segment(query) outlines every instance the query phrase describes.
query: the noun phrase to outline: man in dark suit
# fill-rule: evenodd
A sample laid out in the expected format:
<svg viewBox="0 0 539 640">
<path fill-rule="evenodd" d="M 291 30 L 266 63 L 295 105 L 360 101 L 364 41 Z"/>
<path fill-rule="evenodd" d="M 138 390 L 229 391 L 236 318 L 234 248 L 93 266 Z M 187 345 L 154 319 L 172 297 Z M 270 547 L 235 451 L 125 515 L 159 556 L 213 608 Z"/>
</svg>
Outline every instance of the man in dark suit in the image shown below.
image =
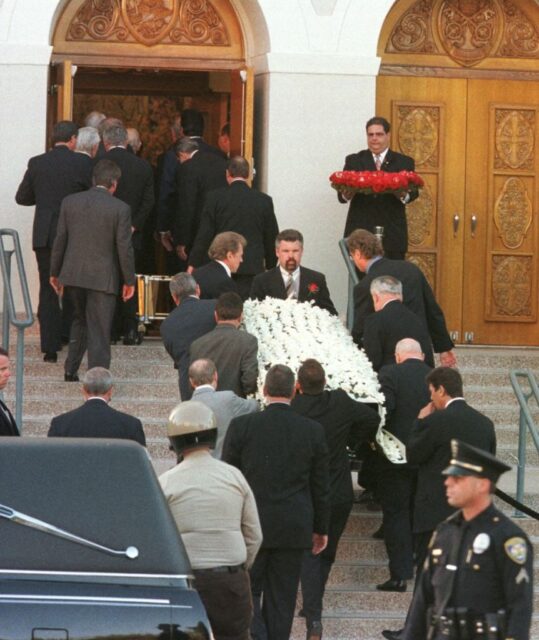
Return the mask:
<svg viewBox="0 0 539 640">
<path fill-rule="evenodd" d="M 203 137 L 205 125 L 202 113 L 196 109 L 189 108 L 182 110 L 181 117 L 182 135 L 190 138 L 196 142 L 200 151 L 211 153 L 226 160 L 228 155 L 221 149 L 206 142 Z"/>
<path fill-rule="evenodd" d="M 275 250 L 278 262 L 276 267 L 264 273 L 258 274 L 253 281 L 250 294 L 251 298 L 262 300 L 267 297 L 271 297 L 283 299 L 294 299 L 300 302 L 313 301 L 315 305 L 326 310 L 333 315 L 338 314 L 331 300 L 325 277 L 322 273 L 300 266 L 303 253 L 303 236 L 299 231 L 292 229 L 287 229 L 280 232 L 275 239 Z"/>
<path fill-rule="evenodd" d="M 233 277 L 242 263 L 246 241 L 244 237 L 237 233 L 230 231 L 218 234 L 213 240 L 207 253 L 212 261 L 194 270 L 193 275 L 199 286 L 201 299 L 217 299 L 222 293 L 231 292 L 239 293 L 237 285 Z"/>
<path fill-rule="evenodd" d="M 92 368 L 98 366 L 109 368 L 111 359 L 110 336 L 118 292 L 122 281 L 122 299 L 127 300 L 134 295 L 135 281 L 133 250 L 131 242 L 131 220 L 129 206 L 113 197 L 121 173 L 119 167 L 110 160 L 104 159 L 97 163 L 93 171 L 93 189 L 66 197 L 62 203 L 57 233 L 51 256 L 50 283 L 60 296 L 64 288 L 74 307 L 74 318 L 71 331 L 68 354 L 64 365 L 66 381 L 78 381 L 77 372 L 85 352 L 88 348 L 88 366 Z"/>
<path fill-rule="evenodd" d="M 254 618 L 251 631 L 253 639 L 289 640 L 291 630 L 304 550 L 311 548 L 314 554 L 322 552 L 327 543 L 329 511 L 328 492 L 328 452 L 323 429 L 319 423 L 295 413 L 289 406 L 295 392 L 294 373 L 285 365 L 274 365 L 267 373 L 264 388 L 267 407 L 263 412 L 239 417 L 231 421 L 225 440 L 222 459 L 240 469 L 243 473 L 254 493 L 262 526 L 263 542 L 251 571 L 251 584 L 254 608 Z"/>
<path fill-rule="evenodd" d="M 249 187 L 248 182 L 250 170 L 249 164 L 242 156 L 235 156 L 228 161 L 226 176 L 228 186 L 211 192 L 207 197 L 198 232 L 189 257 L 189 264 L 196 267 L 204 264 L 207 260 L 206 254 L 212 240 L 218 234 L 225 231 L 233 231 L 244 236 L 247 242 L 242 263 L 234 278 L 239 287 L 239 292 L 243 299 L 248 298 L 254 276 L 276 265 L 275 246 L 275 239 L 278 233 L 278 226 L 271 197 Z"/>
<path fill-rule="evenodd" d="M 199 227 L 202 212 L 207 194 L 211 191 L 226 186 L 226 159 L 214 153 L 200 149 L 200 143 L 193 139 L 184 136 L 176 145 L 176 152 L 179 158 L 180 164 L 177 170 L 177 191 L 178 195 L 177 208 L 172 230 L 173 243 L 180 258 L 186 261 Z"/>
<path fill-rule="evenodd" d="M 103 132 L 103 140 L 106 151 L 105 158 L 113 161 L 121 168 L 121 176 L 114 196 L 129 205 L 131 210 L 131 218 L 132 238 L 135 260 L 135 268 L 138 274 L 143 272 L 141 268 L 144 257 L 142 231 L 154 204 L 154 192 L 153 171 L 150 164 L 145 160 L 136 156 L 133 152 L 128 150 L 128 136 L 126 128 L 121 124 L 114 124 L 105 128 Z M 119 306 L 119 314 L 121 318 L 120 326 L 115 328 L 114 335 L 123 333 L 125 345 L 133 345 L 138 343 L 137 300 L 136 295 Z"/>
<path fill-rule="evenodd" d="M 423 273 L 415 264 L 402 260 L 392 260 L 384 257 L 382 248 L 376 236 L 363 229 L 357 229 L 347 239 L 347 245 L 352 259 L 359 270 L 366 274 L 354 289 L 354 322 L 352 333 L 355 342 L 361 344 L 364 328 L 365 319 L 374 312 L 373 302 L 370 292 L 370 285 L 373 279 L 380 276 L 393 276 L 403 284 L 403 304 L 421 319 L 430 336 L 434 352 L 439 354 L 442 366 L 456 366 L 456 358 L 453 351 L 454 346 L 447 329 L 443 312 L 436 300 L 433 292 Z"/>
<path fill-rule="evenodd" d="M 413 542 L 412 525 L 413 503 L 417 471 L 408 464 L 393 464 L 381 453 L 377 453 L 376 478 L 378 494 L 382 506 L 384 539 L 389 560 L 390 579 L 376 587 L 383 591 L 405 591 L 406 581 L 413 577 Z M 385 429 L 406 445 L 414 422 L 419 412 L 429 400 L 429 392 L 425 378 L 432 368 L 424 363 L 424 356 L 420 343 L 413 339 L 405 338 L 398 342 L 395 348 L 396 363 L 382 367 L 379 373 L 381 389 L 385 397 L 386 418 Z"/>
<path fill-rule="evenodd" d="M 18 427 L 14 418 L 7 406 L 0 397 L 0 436 L 18 436 L 20 435 Z M 0 393 L 2 393 L 6 386 L 11 376 L 11 371 L 8 351 L 1 347 L 0 348 Z"/>
<path fill-rule="evenodd" d="M 422 409 L 412 428 L 406 450 L 409 464 L 418 466 L 418 477 L 414 508 L 413 528 L 416 535 L 416 549 L 418 566 L 421 566 L 426 554 L 429 539 L 433 531 L 439 523 L 453 513 L 453 509 L 447 504 L 445 489 L 441 473 L 449 464 L 451 454 L 450 443 L 451 439 L 457 439 L 494 454 L 496 453 L 496 437 L 492 421 L 466 403 L 463 396 L 462 378 L 457 370 L 446 367 L 438 367 L 430 372 L 426 378 L 432 401 Z"/>
<path fill-rule="evenodd" d="M 182 401 L 190 399 L 192 395 L 192 388 L 189 381 L 188 371 L 190 362 L 189 350 L 193 341 L 212 330 L 216 326 L 215 315 L 215 300 L 199 300 L 200 290 L 193 276 L 182 272 L 172 277 L 169 285 L 172 298 L 177 306 L 161 324 L 160 330 L 165 348 L 173 360 L 175 367 L 178 371 L 180 396 Z"/>
<path fill-rule="evenodd" d="M 418 341 L 421 346 L 426 362 L 430 367 L 434 367 L 434 361 L 430 338 L 425 327 L 417 315 L 411 311 L 402 303 L 402 283 L 391 276 L 380 276 L 371 281 L 370 287 L 375 313 L 366 318 L 363 336 L 363 347 L 367 356 L 371 362 L 374 370 L 378 372 L 382 366 L 395 363 L 395 346 L 403 338 L 412 338 Z"/>
<path fill-rule="evenodd" d="M 326 383 L 325 372 L 321 364 L 315 359 L 306 359 L 298 370 L 297 379 L 297 393 L 291 404 L 292 409 L 301 415 L 315 420 L 323 426 L 329 452 L 330 512 L 327 547 L 318 555 L 306 551 L 304 556 L 301 577 L 301 585 L 303 600 L 303 612 L 306 618 L 307 628 L 307 637 L 316 637 L 316 631 L 321 636 L 322 603 L 327 580 L 336 555 L 338 544 L 347 522 L 353 503 L 353 490 L 347 446 L 373 441 L 380 419 L 375 410 L 360 402 L 355 401 L 343 390 L 324 390 Z"/>
<path fill-rule="evenodd" d="M 85 403 L 78 408 L 53 418 L 47 437 L 78 437 L 101 438 L 115 438 L 132 440 L 146 447 L 146 441 L 141 421 L 133 416 L 116 410 L 109 406 L 112 398 L 113 381 L 110 371 L 101 367 L 95 367 L 88 370 L 84 377 L 82 388 Z"/>
<path fill-rule="evenodd" d="M 407 251 L 408 239 L 405 205 L 419 196 L 416 188 L 404 193 L 368 194 L 346 192 L 338 194 L 339 202 L 350 202 L 344 234 L 347 238 L 355 229 L 362 228 L 374 233 L 376 226 L 384 227 L 383 242 L 385 255 L 389 258 L 403 260 Z M 372 171 L 379 170 L 391 173 L 396 173 L 404 170 L 413 171 L 415 167 L 414 160 L 410 157 L 393 151 L 389 148 L 390 140 L 390 124 L 385 118 L 373 117 L 366 124 L 367 143 L 368 149 L 346 156 L 344 171 Z"/>
<path fill-rule="evenodd" d="M 38 310 L 41 349 L 45 362 L 57 362 L 57 352 L 62 348 L 62 337 L 68 337 L 71 323 L 71 306 L 67 303 L 61 309 L 58 297 L 49 283 L 51 250 L 55 239 L 61 202 L 65 196 L 88 189 L 91 185 L 91 169 L 83 155 L 74 153 L 78 128 L 76 124 L 70 121 L 61 121 L 54 126 L 52 138 L 53 148 L 45 153 L 30 159 L 26 172 L 15 196 L 16 204 L 28 206 L 36 205 L 33 225 L 32 244 L 36 257 L 38 267 L 40 284 Z"/>
<path fill-rule="evenodd" d="M 215 364 L 218 374 L 218 391 L 230 390 L 243 398 L 257 390 L 258 364 L 257 358 L 258 348 L 257 338 L 240 328 L 243 316 L 243 303 L 239 295 L 233 292 L 228 292 L 220 295 L 215 308 L 215 317 L 217 325 L 213 330 L 195 340 L 190 346 L 190 356 L 191 362 L 203 358 L 211 359 Z"/>
</svg>

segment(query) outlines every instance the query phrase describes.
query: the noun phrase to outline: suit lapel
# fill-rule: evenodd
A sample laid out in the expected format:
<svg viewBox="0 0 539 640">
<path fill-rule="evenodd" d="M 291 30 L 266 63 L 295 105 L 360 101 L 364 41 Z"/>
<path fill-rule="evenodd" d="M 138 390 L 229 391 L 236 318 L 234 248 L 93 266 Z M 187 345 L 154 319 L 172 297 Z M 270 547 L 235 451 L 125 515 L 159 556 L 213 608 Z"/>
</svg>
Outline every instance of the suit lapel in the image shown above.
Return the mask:
<svg viewBox="0 0 539 640">
<path fill-rule="evenodd" d="M 280 270 L 279 266 L 276 266 L 271 273 L 271 287 L 275 296 L 276 297 L 284 299 L 286 298 L 286 292 L 283 279 Z"/>
<path fill-rule="evenodd" d="M 394 162 L 395 158 L 395 156 L 394 151 L 393 153 L 391 149 L 388 149 L 387 153 L 384 159 L 384 161 L 382 165 L 381 170 L 386 171 L 388 171 L 391 167 Z"/>
</svg>

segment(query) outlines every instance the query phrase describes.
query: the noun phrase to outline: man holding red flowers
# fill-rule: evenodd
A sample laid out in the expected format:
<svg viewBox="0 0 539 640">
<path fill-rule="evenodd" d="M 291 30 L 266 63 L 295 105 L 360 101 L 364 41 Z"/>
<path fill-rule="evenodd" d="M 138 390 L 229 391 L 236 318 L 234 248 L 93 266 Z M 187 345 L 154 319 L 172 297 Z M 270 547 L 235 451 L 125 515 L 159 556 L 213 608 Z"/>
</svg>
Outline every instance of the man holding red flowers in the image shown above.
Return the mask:
<svg viewBox="0 0 539 640">
<path fill-rule="evenodd" d="M 404 259 L 407 250 L 408 240 L 405 205 L 417 198 L 419 192 L 415 187 L 384 193 L 375 193 L 385 190 L 384 176 L 380 175 L 380 185 L 370 184 L 374 194 L 357 193 L 340 191 L 338 195 L 340 203 L 350 201 L 344 236 L 348 237 L 356 228 L 363 228 L 374 234 L 377 226 L 383 227 L 383 246 L 385 256 L 391 259 Z M 396 152 L 390 149 L 390 123 L 383 117 L 373 117 L 366 123 L 367 141 L 368 148 L 347 156 L 345 160 L 344 171 L 381 171 L 398 174 L 402 171 L 414 171 L 415 167 L 414 160 L 410 157 Z"/>
</svg>

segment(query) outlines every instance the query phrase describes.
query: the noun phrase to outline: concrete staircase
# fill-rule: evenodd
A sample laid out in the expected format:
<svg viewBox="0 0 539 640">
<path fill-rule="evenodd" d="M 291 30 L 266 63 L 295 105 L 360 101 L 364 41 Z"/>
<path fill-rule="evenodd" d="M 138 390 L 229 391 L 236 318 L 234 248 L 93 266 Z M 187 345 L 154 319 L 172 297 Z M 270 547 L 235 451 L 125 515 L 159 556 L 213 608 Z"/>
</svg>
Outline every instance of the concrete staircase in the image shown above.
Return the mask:
<svg viewBox="0 0 539 640">
<path fill-rule="evenodd" d="M 381 638 L 382 628 L 401 628 L 412 593 L 384 593 L 376 591 L 375 585 L 388 578 L 387 563 L 383 542 L 372 539 L 372 533 L 380 526 L 381 514 L 364 511 L 355 506 L 339 548 L 337 560 L 330 577 L 324 604 L 324 640 L 368 640 Z M 147 339 L 138 347 L 113 346 L 112 370 L 116 383 L 112 406 L 141 418 L 147 438 L 149 451 L 158 475 L 174 464 L 174 457 L 169 450 L 166 435 L 167 416 L 179 399 L 176 371 L 158 339 Z M 509 369 L 526 368 L 539 372 L 539 349 L 499 349 L 462 347 L 458 349 L 459 366 L 464 378 L 466 400 L 494 420 L 498 438 L 498 452 L 501 458 L 514 465 L 516 460 L 518 437 L 518 406 L 509 382 Z M 77 406 L 82 402 L 79 384 L 63 382 L 63 353 L 55 365 L 43 363 L 36 332 L 33 328 L 27 338 L 25 365 L 25 378 L 23 434 L 30 437 L 45 437 L 53 416 Z M 539 460 L 531 444 L 528 448 L 528 468 L 526 484 L 526 503 L 539 508 Z M 533 539 L 539 559 L 539 523 L 525 518 L 519 522 Z M 305 621 L 299 617 L 294 620 L 293 639 L 305 638 Z M 501 487 L 512 494 L 516 485 L 515 471 L 505 475 Z M 13 379 L 4 397 L 10 406 L 14 401 L 15 385 Z M 539 637 L 539 612 L 534 618 L 532 637 Z M 535 409 L 534 414 L 539 424 L 539 411 Z M 539 576 L 539 563 L 536 568 L 536 580 Z"/>
</svg>

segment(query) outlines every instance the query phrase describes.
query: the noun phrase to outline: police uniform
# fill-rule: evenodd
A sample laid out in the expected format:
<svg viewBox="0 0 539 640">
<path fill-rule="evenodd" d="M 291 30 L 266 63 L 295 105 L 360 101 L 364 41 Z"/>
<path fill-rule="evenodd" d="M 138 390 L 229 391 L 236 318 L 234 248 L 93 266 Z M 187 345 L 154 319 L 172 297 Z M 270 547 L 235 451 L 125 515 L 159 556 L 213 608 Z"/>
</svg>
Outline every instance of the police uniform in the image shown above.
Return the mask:
<svg viewBox="0 0 539 640">
<path fill-rule="evenodd" d="M 404 640 L 476 640 L 529 640 L 533 600 L 533 549 L 528 537 L 516 524 L 492 505 L 470 520 L 465 520 L 462 511 L 457 512 L 438 526 L 430 542 L 428 556 L 413 600 L 403 636 Z M 473 475 L 490 479 L 495 482 L 499 475 L 510 468 L 489 454 L 464 443 L 452 440 L 453 458 L 444 475 Z"/>
</svg>

